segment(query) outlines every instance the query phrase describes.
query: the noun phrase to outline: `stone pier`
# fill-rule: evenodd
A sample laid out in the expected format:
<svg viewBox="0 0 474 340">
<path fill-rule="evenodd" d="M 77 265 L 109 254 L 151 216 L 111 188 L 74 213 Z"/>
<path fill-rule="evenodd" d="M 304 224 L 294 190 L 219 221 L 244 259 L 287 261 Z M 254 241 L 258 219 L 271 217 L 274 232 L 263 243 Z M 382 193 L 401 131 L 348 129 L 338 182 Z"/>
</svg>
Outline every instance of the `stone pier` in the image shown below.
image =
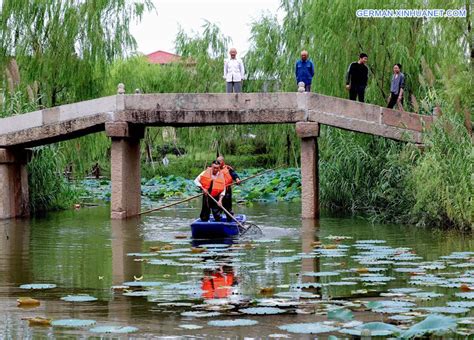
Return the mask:
<svg viewBox="0 0 474 340">
<path fill-rule="evenodd" d="M 113 122 L 105 124 L 106 134 L 112 139 L 111 154 L 111 219 L 124 219 L 129 217 L 138 215 L 141 208 L 141 182 L 140 159 L 140 140 L 144 135 L 144 127 L 139 125 L 130 124 L 126 122 Z"/>
<path fill-rule="evenodd" d="M 29 212 L 28 175 L 26 167 L 28 159 L 27 151 L 23 149 L 0 149 L 0 219 L 28 216 Z"/>
<path fill-rule="evenodd" d="M 302 198 L 301 196 L 302 206 L 301 217 L 304 219 L 312 219 L 319 218 L 319 175 L 318 162 L 319 160 L 317 139 L 319 135 L 319 124 L 311 122 L 296 122 L 296 133 L 301 139 L 301 170 L 302 192 Z"/>
</svg>

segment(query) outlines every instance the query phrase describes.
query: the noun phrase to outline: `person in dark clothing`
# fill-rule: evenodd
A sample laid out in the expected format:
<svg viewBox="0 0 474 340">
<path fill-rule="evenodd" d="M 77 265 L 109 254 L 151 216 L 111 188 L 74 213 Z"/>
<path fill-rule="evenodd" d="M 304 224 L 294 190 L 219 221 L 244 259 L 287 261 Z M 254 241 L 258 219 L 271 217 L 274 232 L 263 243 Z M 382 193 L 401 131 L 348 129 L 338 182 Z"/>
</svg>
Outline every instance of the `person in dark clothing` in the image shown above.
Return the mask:
<svg viewBox="0 0 474 340">
<path fill-rule="evenodd" d="M 393 67 L 393 72 L 394 72 L 392 77 L 390 91 L 390 95 L 387 107 L 391 109 L 397 104 L 399 109 L 403 111 L 403 95 L 405 84 L 405 76 L 401 71 L 402 65 L 397 63 Z"/>
<path fill-rule="evenodd" d="M 349 96 L 350 100 L 356 100 L 357 97 L 360 102 L 364 102 L 365 98 L 365 90 L 367 86 L 368 80 L 368 69 L 366 65 L 368 60 L 368 55 L 362 52 L 359 56 L 359 60 L 350 64 L 346 77 L 346 89 L 349 90 Z"/>
<path fill-rule="evenodd" d="M 308 59 L 308 52 L 304 50 L 301 53 L 301 59 L 296 62 L 295 69 L 295 73 L 297 84 L 302 81 L 305 85 L 305 92 L 311 92 L 311 87 L 312 79 L 314 75 L 314 65 L 312 61 Z"/>
<path fill-rule="evenodd" d="M 226 186 L 225 190 L 225 194 L 223 200 L 223 206 L 229 213 L 233 214 L 232 207 L 232 185 L 234 181 L 238 184 L 240 183 L 240 179 L 238 175 L 235 171 L 231 166 L 225 164 L 223 155 L 216 158 L 220 165 L 220 170 L 224 177 Z M 231 220 L 231 217 L 226 215 L 227 221 Z"/>
</svg>

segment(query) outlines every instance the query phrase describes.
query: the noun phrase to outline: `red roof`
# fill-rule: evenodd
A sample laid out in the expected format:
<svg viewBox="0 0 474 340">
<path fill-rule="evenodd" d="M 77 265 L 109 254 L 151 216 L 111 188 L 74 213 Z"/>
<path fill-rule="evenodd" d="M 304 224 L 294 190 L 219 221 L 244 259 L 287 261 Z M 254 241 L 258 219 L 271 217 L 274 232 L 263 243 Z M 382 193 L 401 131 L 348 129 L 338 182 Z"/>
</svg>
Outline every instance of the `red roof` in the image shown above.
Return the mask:
<svg viewBox="0 0 474 340">
<path fill-rule="evenodd" d="M 154 52 L 147 55 L 146 56 L 149 62 L 155 64 L 166 64 L 171 63 L 177 61 L 181 58 L 180 56 L 175 54 L 159 50 Z"/>
</svg>

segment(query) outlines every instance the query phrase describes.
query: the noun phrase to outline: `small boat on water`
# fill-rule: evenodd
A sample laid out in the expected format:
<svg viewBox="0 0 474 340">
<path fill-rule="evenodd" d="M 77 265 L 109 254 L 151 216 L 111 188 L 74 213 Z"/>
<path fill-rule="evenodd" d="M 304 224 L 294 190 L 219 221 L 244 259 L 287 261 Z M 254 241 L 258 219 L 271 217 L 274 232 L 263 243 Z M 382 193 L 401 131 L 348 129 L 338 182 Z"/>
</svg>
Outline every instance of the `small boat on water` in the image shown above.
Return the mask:
<svg viewBox="0 0 474 340">
<path fill-rule="evenodd" d="M 191 225 L 192 237 L 196 239 L 209 239 L 214 238 L 223 239 L 238 236 L 242 231 L 237 223 L 233 220 L 227 221 L 226 217 L 227 216 L 223 215 L 220 221 L 216 222 L 212 216 L 209 221 L 204 222 L 200 219 L 196 219 Z M 246 221 L 246 215 L 238 214 L 233 217 L 243 225 Z"/>
</svg>

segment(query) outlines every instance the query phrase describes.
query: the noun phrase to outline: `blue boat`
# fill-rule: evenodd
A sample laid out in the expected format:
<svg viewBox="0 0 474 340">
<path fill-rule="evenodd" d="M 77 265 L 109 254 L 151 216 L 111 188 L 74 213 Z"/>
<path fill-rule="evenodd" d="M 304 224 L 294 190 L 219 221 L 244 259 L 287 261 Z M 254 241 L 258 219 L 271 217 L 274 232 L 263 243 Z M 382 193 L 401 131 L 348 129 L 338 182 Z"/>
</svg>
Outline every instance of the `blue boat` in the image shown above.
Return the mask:
<svg viewBox="0 0 474 340">
<path fill-rule="evenodd" d="M 195 220 L 191 225 L 192 237 L 196 239 L 221 239 L 230 238 L 238 236 L 240 232 L 240 228 L 238 224 L 233 220 L 227 221 L 226 217 L 224 214 L 221 218 L 222 221 L 216 222 L 212 216 L 208 222 L 204 222 L 199 219 Z M 234 218 L 242 224 L 246 221 L 246 215 L 240 214 L 234 216 Z"/>
</svg>

